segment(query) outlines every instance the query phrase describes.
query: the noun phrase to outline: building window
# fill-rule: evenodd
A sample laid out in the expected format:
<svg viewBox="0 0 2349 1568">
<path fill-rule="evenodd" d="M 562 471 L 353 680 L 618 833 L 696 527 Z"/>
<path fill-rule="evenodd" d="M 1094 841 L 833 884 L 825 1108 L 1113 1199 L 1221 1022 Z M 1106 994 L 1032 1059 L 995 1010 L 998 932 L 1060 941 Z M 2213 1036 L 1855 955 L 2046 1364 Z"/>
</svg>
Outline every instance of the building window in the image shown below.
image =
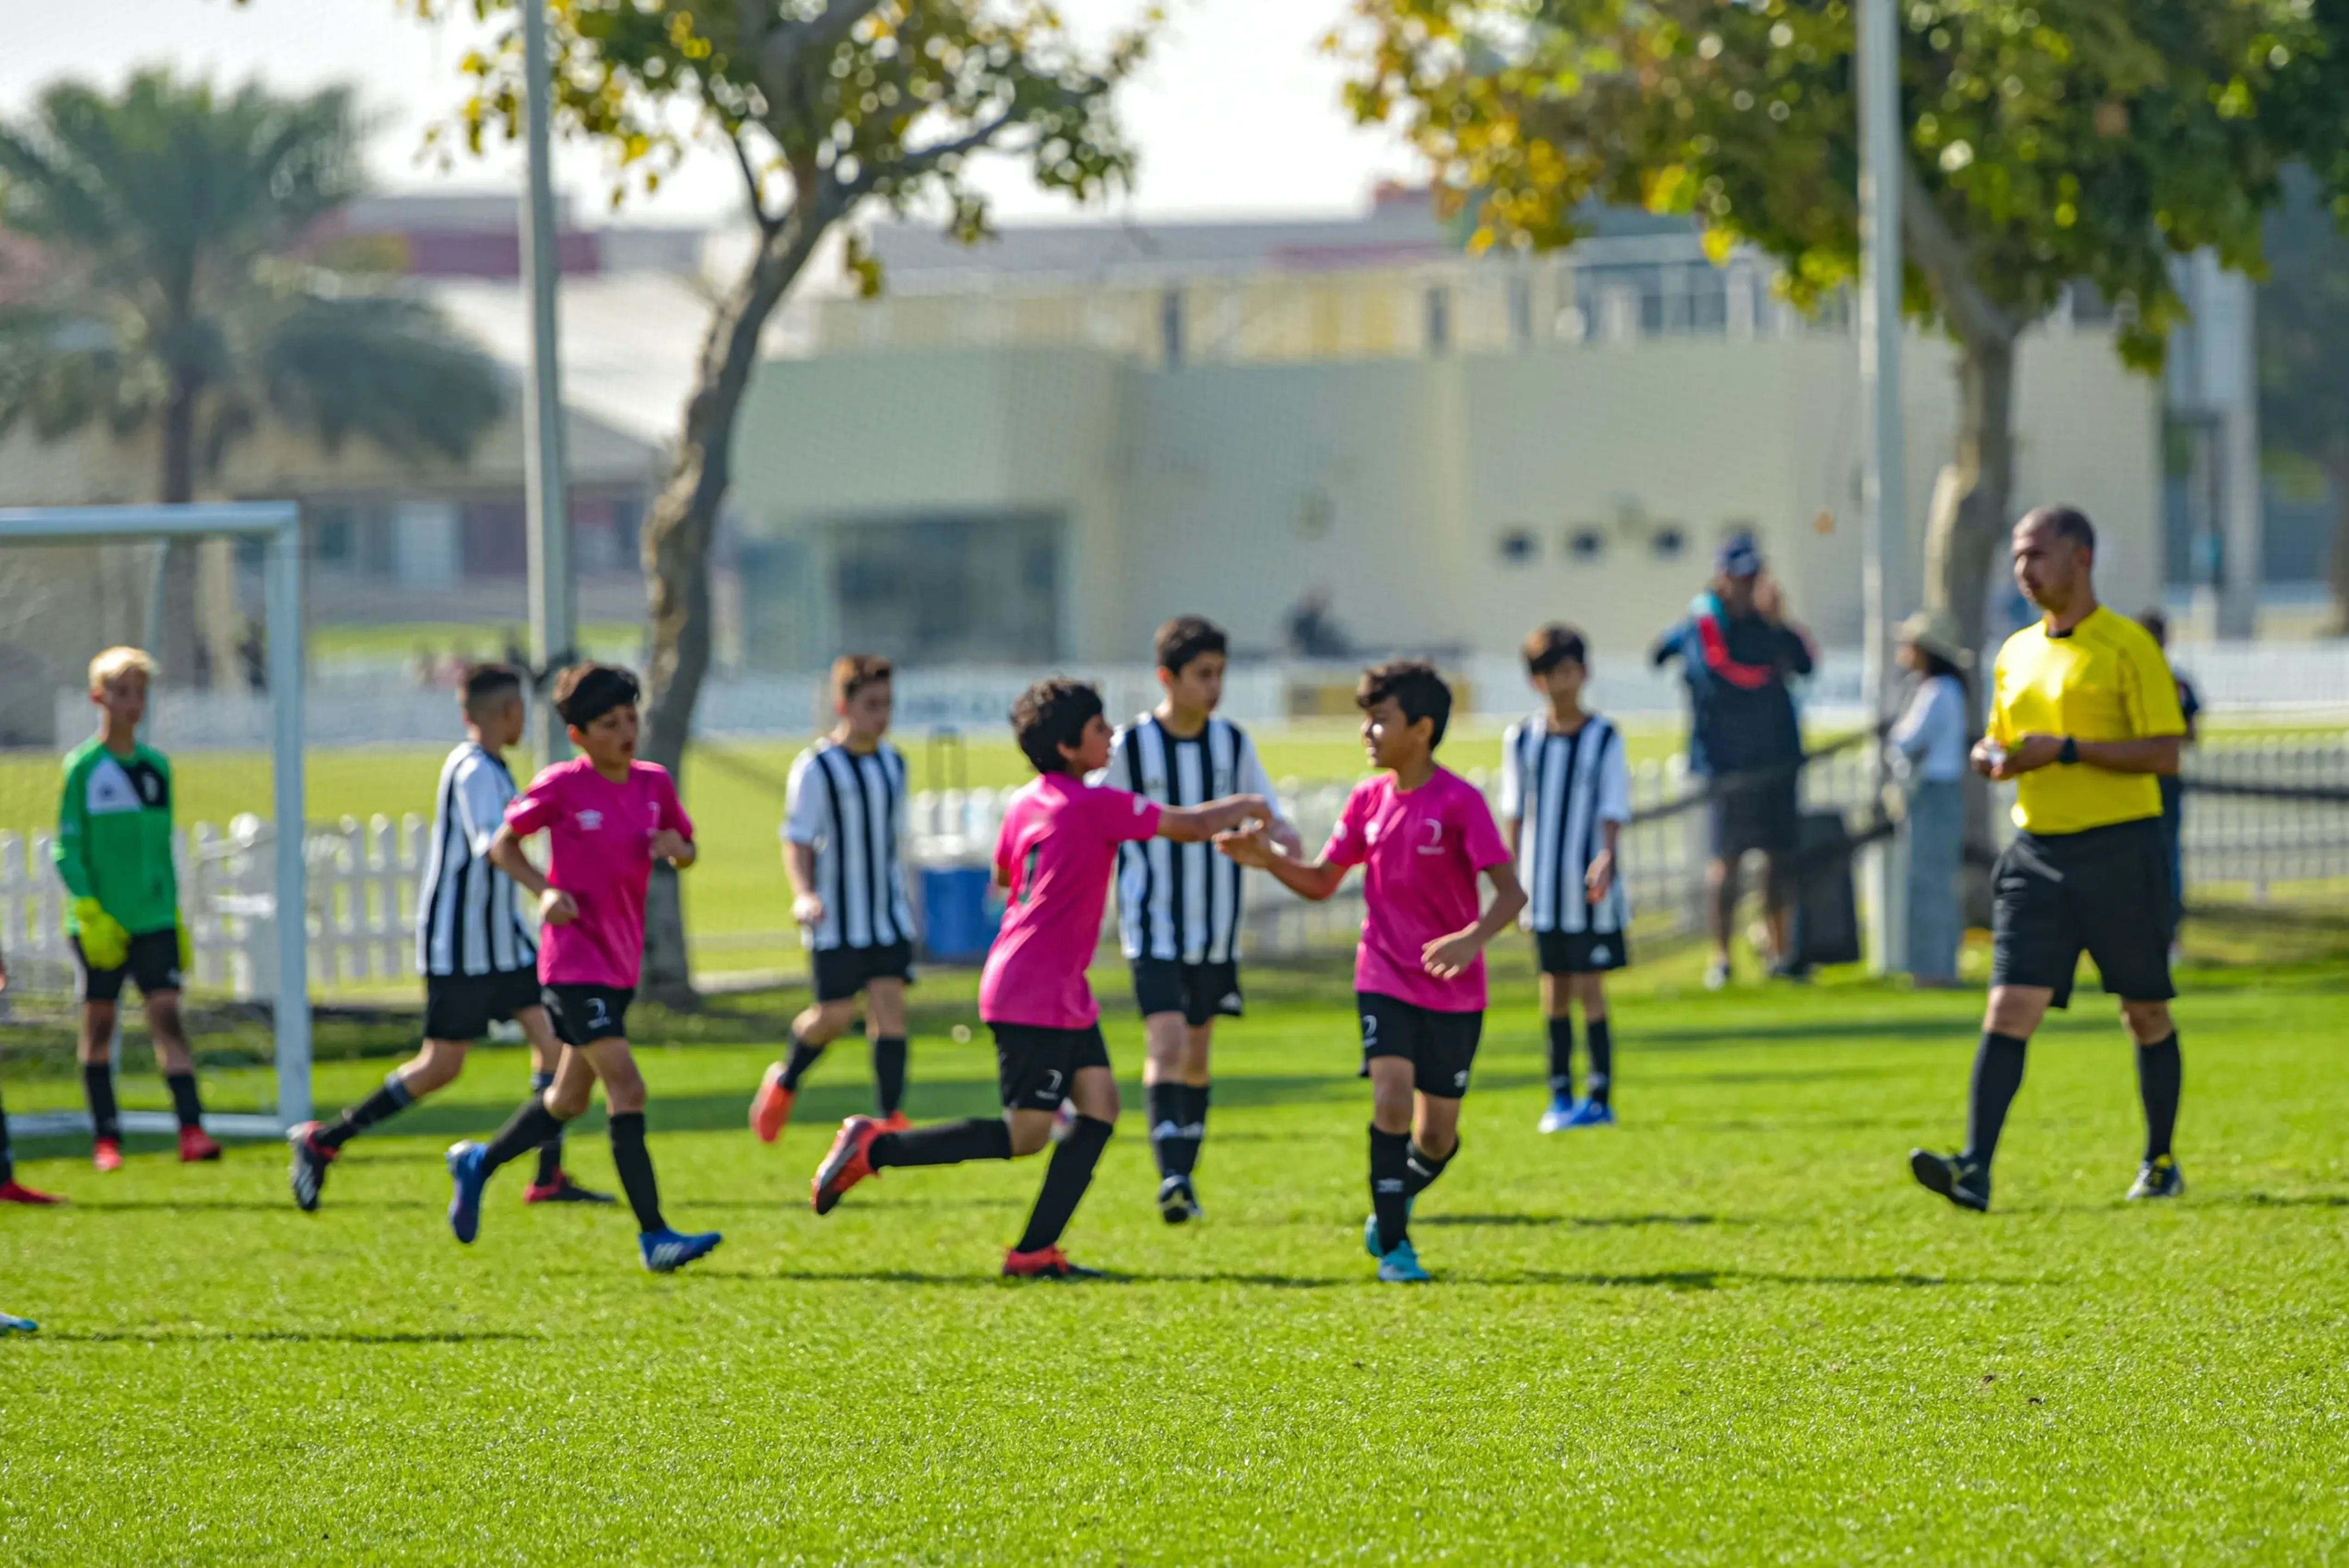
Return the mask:
<svg viewBox="0 0 2349 1568">
<path fill-rule="evenodd" d="M 1568 553 L 1571 561 L 1578 565 L 1595 564 L 1603 559 L 1607 549 L 1607 537 L 1604 532 L 1594 526 L 1582 526 L 1569 530 L 1568 537 Z"/>
<path fill-rule="evenodd" d="M 1185 317 L 1184 295 L 1179 288 L 1167 288 L 1162 294 L 1160 317 L 1163 358 L 1166 368 L 1173 369 L 1182 365 L 1185 355 Z"/>
<path fill-rule="evenodd" d="M 316 532 L 316 561 L 321 565 L 347 566 L 353 557 L 353 521 L 347 509 L 336 508 L 320 512 Z"/>
<path fill-rule="evenodd" d="M 1498 551 L 1503 564 L 1512 566 L 1524 566 L 1533 563 L 1538 553 L 1537 540 L 1530 530 L 1519 528 L 1504 532 L 1498 538 Z"/>
<path fill-rule="evenodd" d="M 1532 279 L 1521 274 L 1510 277 L 1508 281 L 1507 302 L 1511 338 L 1514 345 L 1522 348 L 1531 344 L 1534 334 L 1534 314 Z"/>
<path fill-rule="evenodd" d="M 1432 357 L 1448 353 L 1451 338 L 1450 321 L 1451 301 L 1448 288 L 1439 286 L 1428 289 L 1425 297 L 1425 336 L 1427 350 Z"/>
<path fill-rule="evenodd" d="M 1685 554 L 1687 542 L 1684 531 L 1676 524 L 1665 524 L 1657 528 L 1651 535 L 1650 543 L 1651 555 L 1660 561 L 1677 561 Z"/>
</svg>

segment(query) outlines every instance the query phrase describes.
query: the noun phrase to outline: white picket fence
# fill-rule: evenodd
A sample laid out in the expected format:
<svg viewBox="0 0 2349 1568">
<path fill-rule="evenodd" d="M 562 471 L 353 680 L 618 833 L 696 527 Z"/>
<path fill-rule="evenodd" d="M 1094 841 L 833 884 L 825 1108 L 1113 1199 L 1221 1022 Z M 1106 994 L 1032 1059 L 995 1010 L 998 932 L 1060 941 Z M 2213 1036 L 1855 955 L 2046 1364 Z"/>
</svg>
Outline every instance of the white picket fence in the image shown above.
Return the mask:
<svg viewBox="0 0 2349 1568">
<path fill-rule="evenodd" d="M 413 911 L 428 845 L 429 824 L 414 815 L 311 826 L 305 845 L 311 982 L 315 993 L 384 987 L 414 974 Z M 275 994 L 272 825 L 243 815 L 223 827 L 197 823 L 175 839 L 194 953 L 193 984 L 252 1000 Z M 2274 889 L 2349 877 L 2349 805 L 2197 794 L 2189 805 L 2185 850 L 2189 886 L 2223 885 L 2261 900 Z M 0 944 L 15 976 L 34 985 L 69 983 L 70 956 L 61 928 L 67 896 L 53 869 L 50 836 L 0 833 Z M 1634 912 L 1687 930 L 1698 927 L 1707 849 L 1707 814 L 1698 806 L 1633 823 L 1622 843 L 1622 875 Z M 1011 790 L 924 791 L 910 802 L 906 857 L 913 868 L 986 865 L 990 857 Z M 1257 872 L 1247 873 L 1246 946 L 1254 956 L 1296 956 L 1331 946 L 1360 921 L 1359 877 L 1326 905 L 1306 905 Z M 2349 738 L 2313 736 L 2199 749 L 2189 776 L 2272 784 L 2349 785 Z M 1816 760 L 1804 773 L 1804 802 L 1810 810 L 1867 811 L 1874 786 L 1868 751 L 1855 748 Z M 1351 784 L 1285 780 L 1278 787 L 1283 808 L 1309 846 L 1326 840 Z M 1660 813 L 1696 789 L 1682 758 L 1640 763 L 1632 775 L 1634 813 Z M 778 869 L 772 951 L 797 948 Z M 1479 769 L 1465 775 L 1490 797 L 1498 781 Z M 2001 837 L 2007 836 L 2004 791 L 1994 816 Z"/>
</svg>

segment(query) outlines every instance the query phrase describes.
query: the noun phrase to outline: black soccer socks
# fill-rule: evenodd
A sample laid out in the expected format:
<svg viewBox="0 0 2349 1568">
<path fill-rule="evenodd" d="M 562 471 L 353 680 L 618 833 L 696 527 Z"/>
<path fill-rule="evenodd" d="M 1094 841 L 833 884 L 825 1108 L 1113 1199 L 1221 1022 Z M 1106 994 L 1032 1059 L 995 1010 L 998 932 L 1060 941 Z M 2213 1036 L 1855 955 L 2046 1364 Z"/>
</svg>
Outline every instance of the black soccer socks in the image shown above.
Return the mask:
<svg viewBox="0 0 2349 1568">
<path fill-rule="evenodd" d="M 802 1075 L 820 1059 L 826 1050 L 825 1045 L 811 1045 L 803 1044 L 794 1032 L 792 1037 L 792 1050 L 781 1081 L 783 1089 L 795 1093 Z"/>
<path fill-rule="evenodd" d="M 166 1074 L 165 1081 L 172 1100 L 177 1122 L 181 1130 L 202 1127 L 202 1112 L 195 1075 L 191 1072 L 181 1074 Z"/>
<path fill-rule="evenodd" d="M 564 1132 L 559 1128 L 550 1139 L 539 1146 L 537 1168 L 534 1185 L 541 1187 L 553 1186 L 559 1179 L 563 1168 Z M 533 1094 L 541 1096 L 554 1085 L 554 1073 L 534 1070 L 530 1080 Z"/>
<path fill-rule="evenodd" d="M 1026 1254 L 1056 1245 L 1091 1182 L 1095 1168 L 1113 1131 L 1112 1123 L 1080 1114 L 1067 1137 L 1055 1148 L 1024 1234 L 1013 1251 Z"/>
<path fill-rule="evenodd" d="M 1144 1087 L 1152 1152 L 1163 1179 L 1183 1174 L 1182 1149 L 1185 1085 L 1171 1080 L 1149 1084 Z"/>
<path fill-rule="evenodd" d="M 2182 1087 L 2182 1059 L 2175 1030 L 2166 1039 L 2137 1049 L 2139 1088 L 2147 1127 L 2145 1159 L 2149 1162 L 2172 1152 L 2172 1142 Z"/>
<path fill-rule="evenodd" d="M 550 1138 L 559 1135 L 564 1123 L 544 1106 L 543 1096 L 533 1094 L 517 1109 L 485 1148 L 484 1176 L 539 1148 Z"/>
<path fill-rule="evenodd" d="M 1609 1017 L 1602 1015 L 1587 1019 L 1587 1034 L 1589 1063 L 1589 1099 L 1602 1106 L 1610 1104 L 1612 1071 L 1611 1031 Z"/>
<path fill-rule="evenodd" d="M 655 1232 L 667 1229 L 660 1209 L 657 1182 L 645 1140 L 645 1113 L 612 1113 L 608 1117 L 608 1135 L 614 1161 L 625 1193 L 642 1232 Z"/>
<path fill-rule="evenodd" d="M 1373 1125 L 1370 1130 L 1370 1185 L 1381 1251 L 1390 1251 L 1407 1239 L 1410 1189 L 1409 1161 L 1412 1140 L 1409 1133 L 1385 1133 Z"/>
<path fill-rule="evenodd" d="M 2020 1088 L 2024 1068 L 2027 1040 L 1993 1033 L 1984 1033 L 1981 1041 L 1971 1079 L 1968 1146 L 1963 1158 L 1986 1169 L 1990 1166 L 2012 1101 Z"/>
<path fill-rule="evenodd" d="M 957 1164 L 974 1160 L 1008 1160 L 1013 1158 L 1009 1129 L 1001 1116 L 971 1118 L 878 1135 L 866 1148 L 866 1160 L 873 1169 Z"/>
<path fill-rule="evenodd" d="M 1548 1054 L 1548 1084 L 1554 1096 L 1572 1097 L 1574 1091 L 1573 1059 L 1573 1024 L 1570 1017 L 1558 1016 L 1547 1019 Z"/>
<path fill-rule="evenodd" d="M 1406 1171 L 1404 1192 L 1406 1199 L 1413 1199 L 1435 1181 L 1459 1152 L 1460 1145 L 1456 1139 L 1452 1150 L 1440 1158 L 1428 1154 L 1420 1147 L 1414 1139 L 1407 1139 Z"/>
<path fill-rule="evenodd" d="M 0 1186 L 4 1186 L 13 1179 L 14 1172 L 13 1159 L 5 1106 L 0 1106 Z"/>
<path fill-rule="evenodd" d="M 399 1073 L 394 1071 L 377 1090 L 357 1106 L 347 1110 L 334 1122 L 321 1127 L 314 1137 L 318 1146 L 336 1150 L 357 1135 L 398 1114 L 413 1102 L 413 1096 Z"/>
<path fill-rule="evenodd" d="M 876 1036 L 871 1043 L 871 1053 L 879 1115 L 885 1119 L 900 1111 L 905 1097 L 908 1065 L 908 1043 L 904 1035 Z"/>
<path fill-rule="evenodd" d="M 119 1141 L 120 1130 L 110 1062 L 90 1062 L 82 1064 L 82 1075 L 86 1099 L 93 1123 L 94 1139 Z"/>
</svg>

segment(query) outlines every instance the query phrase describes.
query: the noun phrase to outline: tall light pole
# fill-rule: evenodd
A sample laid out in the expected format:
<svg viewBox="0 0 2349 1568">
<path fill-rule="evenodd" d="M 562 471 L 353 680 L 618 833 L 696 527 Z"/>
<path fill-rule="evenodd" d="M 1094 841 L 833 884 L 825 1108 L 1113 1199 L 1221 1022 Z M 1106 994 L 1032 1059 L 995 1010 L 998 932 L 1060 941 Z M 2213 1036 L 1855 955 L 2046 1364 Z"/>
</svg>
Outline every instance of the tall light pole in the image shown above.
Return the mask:
<svg viewBox="0 0 2349 1568">
<path fill-rule="evenodd" d="M 531 351 L 523 409 L 532 659 L 543 669 L 574 651 L 576 632 L 575 587 L 570 550 L 564 417 L 558 355 L 557 299 L 560 247 L 551 172 L 552 82 L 546 0 L 523 0 L 528 174 L 522 224 L 523 270 L 530 296 Z M 565 728 L 543 694 L 533 712 L 533 748 L 541 768 L 569 757 Z"/>
<path fill-rule="evenodd" d="M 1862 0 L 1857 8 L 1857 62 L 1861 151 L 1858 201 L 1860 245 L 1859 367 L 1865 448 L 1862 483 L 1864 524 L 1864 690 L 1870 723 L 1885 721 L 1896 689 L 1892 662 L 1894 629 L 1914 597 L 1905 514 L 1904 435 L 1900 393 L 1903 270 L 1900 213 L 1904 173 L 1899 71 L 1899 0 Z M 1871 965 L 1878 972 L 1900 972 L 1907 966 L 1904 860 L 1898 837 L 1883 842 L 1868 858 Z M 1879 747 L 1876 775 L 1879 789 L 1890 779 Z"/>
</svg>

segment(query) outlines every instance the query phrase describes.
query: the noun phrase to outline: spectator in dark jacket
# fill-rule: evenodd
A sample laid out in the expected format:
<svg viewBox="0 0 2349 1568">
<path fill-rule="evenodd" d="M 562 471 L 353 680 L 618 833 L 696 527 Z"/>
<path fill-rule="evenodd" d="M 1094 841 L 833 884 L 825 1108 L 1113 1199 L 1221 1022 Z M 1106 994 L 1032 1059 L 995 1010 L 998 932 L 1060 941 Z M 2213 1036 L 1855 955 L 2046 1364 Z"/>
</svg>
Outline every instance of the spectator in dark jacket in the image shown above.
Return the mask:
<svg viewBox="0 0 2349 1568">
<path fill-rule="evenodd" d="M 1790 944 L 1799 774 L 1804 746 L 1788 680 L 1812 672 L 1816 656 L 1805 631 L 1784 618 L 1782 598 L 1750 534 L 1732 535 L 1717 554 L 1714 584 L 1692 602 L 1688 618 L 1665 632 L 1651 656 L 1658 667 L 1680 658 L 1692 708 L 1689 754 L 1692 769 L 1711 784 L 1710 925 L 1714 951 L 1705 984 L 1717 990 L 1730 981 L 1730 933 L 1739 896 L 1741 862 L 1748 851 L 1762 851 L 1768 866 L 1764 892 L 1775 975 L 1800 979 Z"/>
</svg>

